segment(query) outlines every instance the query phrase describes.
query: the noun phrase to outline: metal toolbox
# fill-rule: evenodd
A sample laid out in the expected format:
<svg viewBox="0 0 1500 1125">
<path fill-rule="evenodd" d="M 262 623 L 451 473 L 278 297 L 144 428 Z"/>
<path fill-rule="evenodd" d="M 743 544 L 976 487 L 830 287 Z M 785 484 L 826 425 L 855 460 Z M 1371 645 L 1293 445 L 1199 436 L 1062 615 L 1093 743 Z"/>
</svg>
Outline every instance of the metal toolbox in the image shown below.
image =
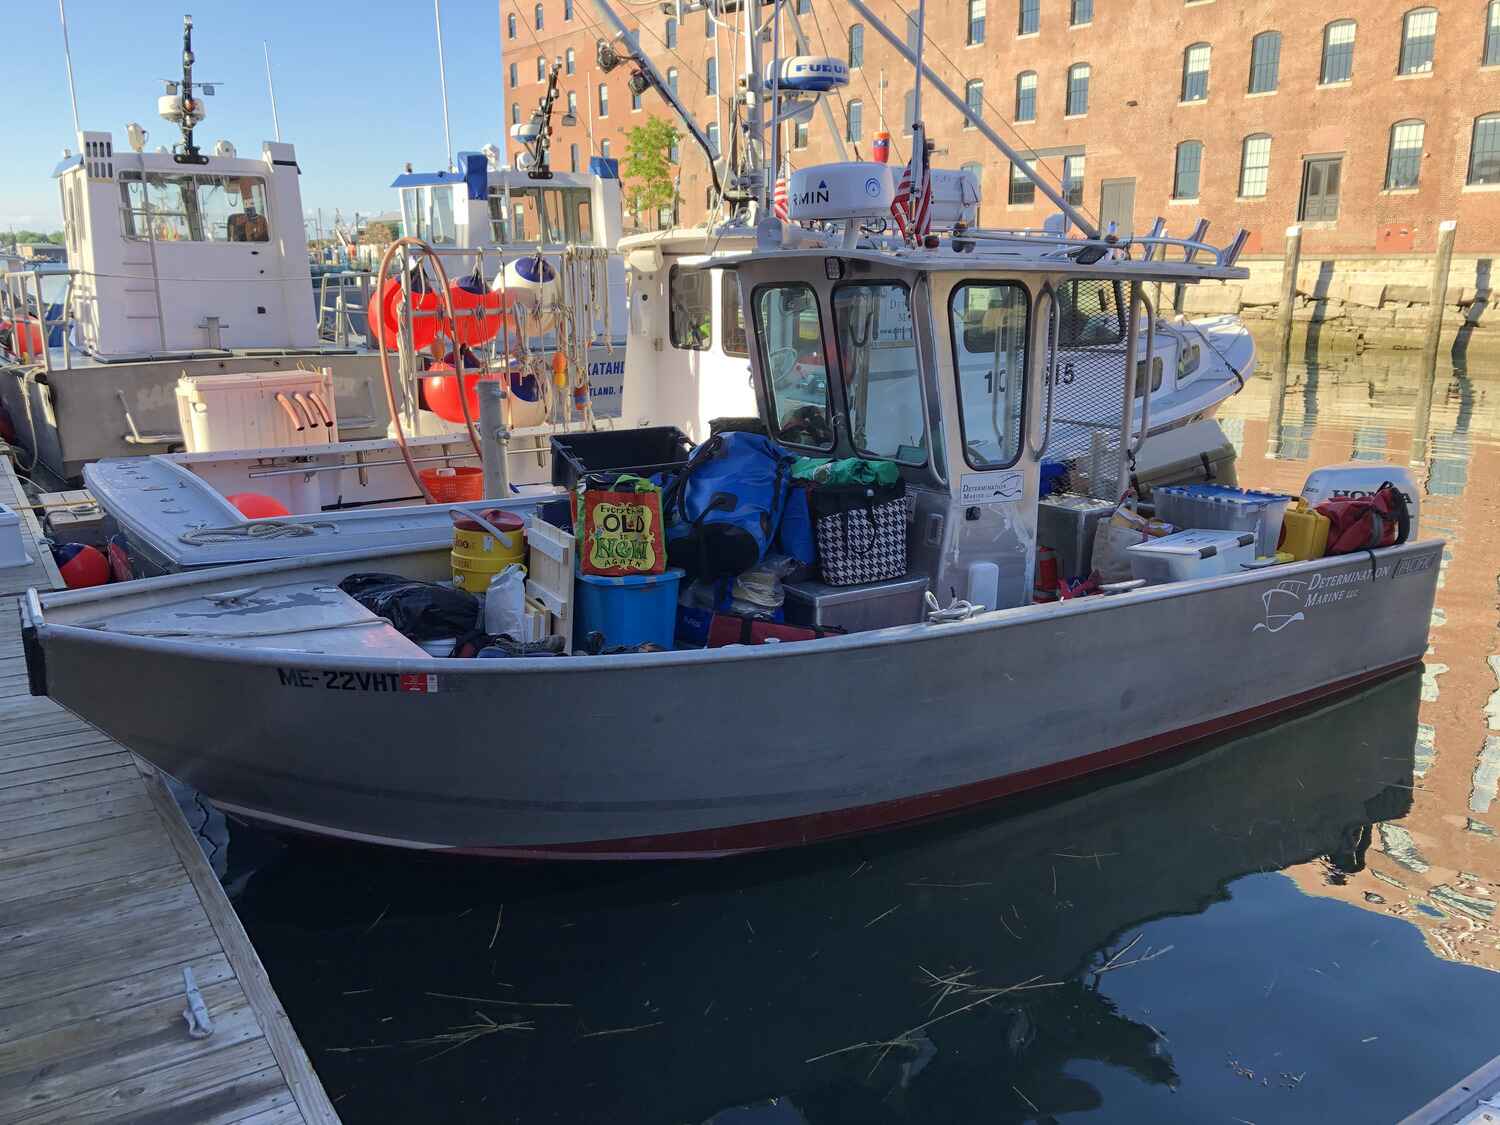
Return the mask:
<svg viewBox="0 0 1500 1125">
<path fill-rule="evenodd" d="M 1038 505 L 1037 544 L 1052 548 L 1057 554 L 1059 576 L 1065 579 L 1087 577 L 1092 568 L 1092 554 L 1096 529 L 1100 520 L 1108 517 L 1116 506 L 1113 502 L 1075 494 L 1061 494 L 1043 498 Z"/>
<path fill-rule="evenodd" d="M 816 581 L 785 583 L 784 615 L 788 624 L 842 629 L 850 633 L 916 623 L 923 619 L 924 610 L 923 599 L 928 587 L 928 577 L 908 575 L 900 578 L 849 586 L 830 586 Z"/>
</svg>

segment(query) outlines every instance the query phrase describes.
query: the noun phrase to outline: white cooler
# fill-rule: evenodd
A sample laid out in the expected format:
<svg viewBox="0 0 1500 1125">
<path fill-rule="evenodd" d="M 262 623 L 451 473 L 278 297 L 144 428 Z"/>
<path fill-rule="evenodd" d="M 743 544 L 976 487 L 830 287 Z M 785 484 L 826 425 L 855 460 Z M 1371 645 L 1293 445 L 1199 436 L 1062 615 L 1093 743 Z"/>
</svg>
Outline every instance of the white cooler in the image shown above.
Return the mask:
<svg viewBox="0 0 1500 1125">
<path fill-rule="evenodd" d="M 180 425 L 188 452 L 208 452 L 328 444 L 338 440 L 331 368 L 311 371 L 301 370 L 180 377 L 176 389 Z"/>
<path fill-rule="evenodd" d="M 1252 563 L 1255 558 L 1256 533 L 1252 531 L 1232 531 L 1197 529 L 1183 531 L 1128 547 L 1133 577 L 1155 584 L 1209 577 L 1239 572 L 1243 563 Z"/>
</svg>

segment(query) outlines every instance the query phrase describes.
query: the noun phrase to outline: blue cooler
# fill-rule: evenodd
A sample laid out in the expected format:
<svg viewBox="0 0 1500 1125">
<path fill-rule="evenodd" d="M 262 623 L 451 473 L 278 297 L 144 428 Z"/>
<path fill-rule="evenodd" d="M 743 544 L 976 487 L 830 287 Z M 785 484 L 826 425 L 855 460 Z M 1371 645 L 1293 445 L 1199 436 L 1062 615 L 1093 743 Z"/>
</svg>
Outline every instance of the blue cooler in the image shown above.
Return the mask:
<svg viewBox="0 0 1500 1125">
<path fill-rule="evenodd" d="M 685 572 L 680 568 L 669 568 L 662 575 L 614 576 L 577 575 L 574 627 L 575 647 L 580 648 L 586 635 L 596 631 L 604 634 L 606 648 L 629 647 L 651 643 L 668 650 L 673 648 L 680 580 Z"/>
</svg>

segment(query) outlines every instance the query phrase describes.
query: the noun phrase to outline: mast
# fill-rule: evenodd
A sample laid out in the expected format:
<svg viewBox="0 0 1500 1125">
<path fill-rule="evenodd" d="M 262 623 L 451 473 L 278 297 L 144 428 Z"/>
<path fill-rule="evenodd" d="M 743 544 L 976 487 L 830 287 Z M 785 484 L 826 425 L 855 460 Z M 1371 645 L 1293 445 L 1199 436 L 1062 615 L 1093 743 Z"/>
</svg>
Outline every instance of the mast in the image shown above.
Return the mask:
<svg viewBox="0 0 1500 1125">
<path fill-rule="evenodd" d="M 433 0 L 435 21 L 443 122 L 445 141 L 445 156 L 449 170 L 454 167 L 449 118 L 449 108 L 446 78 L 440 6 L 440 0 Z"/>
<path fill-rule="evenodd" d="M 192 36 L 193 24 L 191 15 L 185 15 L 183 35 L 183 74 L 180 90 L 180 124 L 183 140 L 175 147 L 174 161 L 178 163 L 200 165 L 208 163 L 208 158 L 203 156 L 194 142 L 193 131 L 197 120 L 201 120 L 202 115 L 200 107 L 194 97 L 193 68 L 195 57 L 192 48 Z"/>
</svg>

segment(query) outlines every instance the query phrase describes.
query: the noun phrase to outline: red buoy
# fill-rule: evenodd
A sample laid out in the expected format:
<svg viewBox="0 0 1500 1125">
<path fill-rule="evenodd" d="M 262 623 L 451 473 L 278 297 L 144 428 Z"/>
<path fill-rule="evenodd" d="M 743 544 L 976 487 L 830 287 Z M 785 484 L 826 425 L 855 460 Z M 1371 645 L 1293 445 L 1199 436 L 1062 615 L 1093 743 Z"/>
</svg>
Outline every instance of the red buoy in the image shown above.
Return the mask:
<svg viewBox="0 0 1500 1125">
<path fill-rule="evenodd" d="M 459 376 L 453 373 L 452 364 L 440 363 L 428 368 L 429 372 L 446 372 L 447 374 L 426 375 L 422 382 L 426 407 L 446 421 L 453 423 L 463 423 L 465 419 L 462 405 L 459 399 Z M 477 423 L 479 416 L 477 383 L 488 376 L 483 371 L 462 374 L 463 393 L 467 401 L 471 418 Z"/>
<path fill-rule="evenodd" d="M 252 492 L 243 492 L 229 495 L 226 499 L 248 519 L 283 517 L 290 515 L 290 511 L 278 501 L 272 497 Z"/>
<path fill-rule="evenodd" d="M 61 576 L 69 589 L 92 587 L 109 583 L 111 575 L 110 566 L 103 553 L 88 544 L 67 543 L 55 548 L 55 556 Z"/>
<path fill-rule="evenodd" d="M 372 297 L 367 308 L 367 320 L 372 340 L 394 352 L 399 347 L 400 329 L 398 315 L 401 287 L 399 280 L 388 278 L 380 294 Z M 410 295 L 413 311 L 412 327 L 413 347 L 419 351 L 429 346 L 438 335 L 440 318 L 428 316 L 415 316 L 416 312 L 433 312 L 438 310 L 440 303 L 438 294 L 428 291 L 415 291 Z"/>
</svg>

